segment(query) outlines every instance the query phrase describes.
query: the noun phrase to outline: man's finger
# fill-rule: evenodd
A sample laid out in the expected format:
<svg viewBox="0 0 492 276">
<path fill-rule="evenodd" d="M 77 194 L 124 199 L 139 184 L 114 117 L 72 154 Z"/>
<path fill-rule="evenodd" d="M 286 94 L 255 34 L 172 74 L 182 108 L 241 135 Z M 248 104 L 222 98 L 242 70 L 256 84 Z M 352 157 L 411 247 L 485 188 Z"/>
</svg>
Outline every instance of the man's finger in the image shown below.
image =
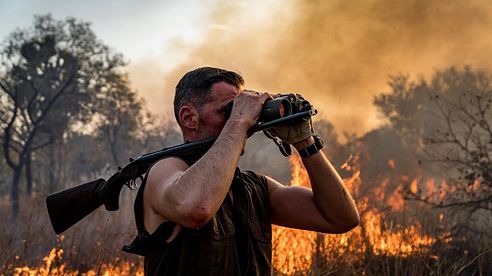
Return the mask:
<svg viewBox="0 0 492 276">
<path fill-rule="evenodd" d="M 267 93 L 262 93 L 260 94 L 259 95 L 259 96 L 263 104 L 266 100 L 267 100 L 271 98 L 269 94 Z"/>
</svg>

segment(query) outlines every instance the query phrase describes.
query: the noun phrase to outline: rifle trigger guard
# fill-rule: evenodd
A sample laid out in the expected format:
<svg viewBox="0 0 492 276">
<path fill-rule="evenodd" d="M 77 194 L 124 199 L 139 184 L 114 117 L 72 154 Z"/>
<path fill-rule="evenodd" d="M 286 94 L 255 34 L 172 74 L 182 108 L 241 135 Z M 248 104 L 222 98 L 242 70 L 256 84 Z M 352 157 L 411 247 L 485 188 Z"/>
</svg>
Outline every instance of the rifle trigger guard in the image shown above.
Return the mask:
<svg viewBox="0 0 492 276">
<path fill-rule="evenodd" d="M 133 190 L 138 190 L 140 188 L 140 184 L 143 183 L 143 177 L 141 175 L 137 177 L 137 178 L 129 180 L 125 185 L 130 189 Z M 141 181 L 137 182 L 137 180 L 138 179 Z"/>
</svg>

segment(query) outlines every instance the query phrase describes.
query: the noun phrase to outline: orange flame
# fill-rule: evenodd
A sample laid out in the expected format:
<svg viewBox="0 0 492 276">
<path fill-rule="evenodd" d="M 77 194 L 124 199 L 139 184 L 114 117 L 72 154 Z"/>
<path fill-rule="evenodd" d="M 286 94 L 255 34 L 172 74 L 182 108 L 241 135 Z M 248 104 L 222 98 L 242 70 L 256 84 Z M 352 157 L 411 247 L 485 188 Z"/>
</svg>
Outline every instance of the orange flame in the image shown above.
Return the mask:
<svg viewBox="0 0 492 276">
<path fill-rule="evenodd" d="M 362 258 L 364 252 L 370 251 L 375 255 L 408 256 L 416 252 L 425 252 L 437 239 L 422 233 L 420 224 L 416 223 L 407 227 L 392 224 L 388 228 L 383 214 L 370 209 L 367 196 L 358 198 L 357 204 L 361 214 L 361 226 L 347 233 L 339 235 L 323 235 L 320 240 L 318 233 L 275 226 L 273 228 L 273 266 L 276 271 L 286 275 L 301 274 L 309 274 L 318 264 L 313 264 L 316 260 L 312 257 L 321 254 L 321 261 L 327 262 L 343 254 L 346 259 L 355 261 Z M 401 186 L 389 197 L 385 196 L 385 189 L 390 180 L 385 178 L 372 193 L 376 200 L 383 200 L 388 197 L 387 202 L 392 211 L 402 211 L 405 205 Z M 302 164 L 300 157 L 293 155 L 290 160 L 292 174 L 291 185 L 310 187 L 309 178 Z M 359 194 L 360 178 L 360 171 L 348 163 L 343 165 L 343 168 L 352 172 L 352 176 L 343 180 L 346 186 L 353 195 Z M 417 181 L 412 181 L 411 190 L 417 190 Z M 389 166 L 394 168 L 394 162 L 388 162 Z M 441 222 L 444 216 L 439 216 Z"/>
<path fill-rule="evenodd" d="M 314 249 L 314 239 L 317 237 L 315 232 L 292 229 L 274 225 L 272 229 L 272 238 L 273 242 L 272 246 L 273 250 L 272 262 L 274 269 L 284 274 L 291 275 L 300 269 L 304 270 L 308 270 L 312 263 L 312 253 Z M 289 161 L 291 168 L 291 179 L 290 186 L 299 186 L 310 187 L 310 183 L 308 175 L 302 164 L 300 156 L 296 155 L 292 155 Z"/>
<path fill-rule="evenodd" d="M 323 270 L 319 273 L 316 269 L 328 269 L 330 262 L 335 263 L 341 259 L 353 263 L 363 261 L 364 255 L 368 252 L 375 255 L 392 256 L 409 256 L 418 252 L 426 252 L 436 242 L 437 238 L 422 234 L 421 225 L 415 222 L 408 226 L 403 226 L 396 223 L 388 222 L 383 213 L 371 208 L 369 195 L 360 196 L 361 173 L 354 164 L 345 163 L 342 168 L 352 173 L 350 177 L 344 179 L 344 184 L 356 200 L 361 216 L 361 226 L 347 233 L 339 235 L 327 235 L 313 232 L 287 228 L 274 225 L 272 231 L 272 261 L 273 269 L 283 275 L 294 275 L 323 274 Z M 84 273 L 77 271 L 69 271 L 63 261 L 63 249 L 59 246 L 50 251 L 44 259 L 44 267 L 34 268 L 25 266 L 14 269 L 14 275 L 143 275 L 143 266 L 126 261 L 115 264 L 103 264 Z M 390 183 L 390 179 L 384 179 L 379 183 L 378 187 L 371 192 L 372 200 L 379 200 L 386 201 L 390 210 L 394 212 L 401 212 L 406 207 L 402 195 L 402 185 L 390 196 L 385 195 L 386 188 Z M 299 156 L 293 155 L 289 161 L 292 171 L 291 186 L 298 186 L 311 187 L 308 175 Z M 417 192 L 419 187 L 417 180 L 409 181 L 409 177 L 401 177 L 402 183 L 410 183 L 410 192 Z M 434 181 L 428 181 L 423 185 L 426 193 L 435 192 L 437 188 Z M 440 213 L 437 218 L 439 222 L 443 222 L 444 214 Z M 359 157 L 353 157 L 352 163 L 356 163 Z M 446 182 L 442 182 L 439 186 L 446 186 Z M 63 235 L 59 238 L 63 241 Z"/>
<path fill-rule="evenodd" d="M 88 276 L 103 275 L 107 276 L 112 275 L 134 275 L 143 276 L 144 272 L 142 267 L 130 262 L 122 262 L 117 265 L 109 264 L 101 264 L 98 268 L 94 268 L 86 272 L 82 273 L 76 270 L 68 270 L 63 262 L 64 249 L 58 247 L 50 250 L 50 252 L 47 256 L 43 258 L 45 265 L 44 267 L 35 268 L 26 266 L 14 268 L 14 276 L 42 275 L 44 276 L 51 275 L 55 276 L 62 275 L 79 275 Z M 63 240 L 64 236 L 60 236 L 57 241 L 59 243 Z M 115 260 L 118 264 L 118 259 Z"/>
</svg>

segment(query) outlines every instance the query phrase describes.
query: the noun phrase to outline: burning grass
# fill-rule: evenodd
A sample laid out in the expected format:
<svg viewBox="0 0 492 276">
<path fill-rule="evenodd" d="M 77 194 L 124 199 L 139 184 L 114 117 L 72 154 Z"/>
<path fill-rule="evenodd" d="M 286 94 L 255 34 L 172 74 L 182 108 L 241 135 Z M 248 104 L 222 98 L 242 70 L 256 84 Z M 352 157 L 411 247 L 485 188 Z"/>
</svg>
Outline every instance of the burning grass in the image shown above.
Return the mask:
<svg viewBox="0 0 492 276">
<path fill-rule="evenodd" d="M 396 189 L 394 193 L 388 197 L 384 194 L 388 179 L 383 180 L 375 190 L 362 195 L 360 173 L 353 165 L 345 164 L 344 168 L 352 171 L 352 176 L 344 180 L 345 184 L 355 197 L 361 216 L 361 225 L 350 232 L 340 235 L 327 235 L 313 232 L 277 227 L 273 227 L 273 266 L 276 273 L 280 275 L 325 275 L 329 274 L 390 275 L 454 274 L 467 267 L 467 256 L 471 251 L 464 251 L 465 255 L 454 255 L 454 248 L 452 235 L 437 224 L 443 224 L 444 214 L 440 212 L 437 223 L 426 229 L 416 217 L 412 218 L 412 223 L 400 223 L 390 218 L 389 213 L 400 213 L 409 212 L 409 203 L 403 200 L 402 189 Z M 291 185 L 310 186 L 309 179 L 298 156 L 293 156 L 290 161 L 292 172 Z M 386 212 L 373 207 L 375 199 L 380 203 L 386 199 Z M 417 181 L 411 181 L 413 187 Z M 443 231 L 435 231 L 436 228 Z M 427 233 L 432 231 L 434 235 Z M 419 209 L 413 212 L 418 213 Z M 395 166 L 394 162 L 390 165 Z"/>
<path fill-rule="evenodd" d="M 72 270 L 66 269 L 66 264 L 64 263 L 63 254 L 64 252 L 62 248 L 53 248 L 47 256 L 42 259 L 46 266 L 32 268 L 27 266 L 14 268 L 13 274 L 17 276 L 30 275 L 72 275 L 70 276 L 81 275 L 91 276 L 100 275 L 137 275 L 144 276 L 143 267 L 132 262 L 121 262 L 117 257 L 114 261 L 114 263 L 104 263 L 99 265 L 99 266 L 82 273 L 77 270 Z"/>
<path fill-rule="evenodd" d="M 449 215 L 442 212 L 433 212 L 418 203 L 403 200 L 402 194 L 404 189 L 400 187 L 386 195 L 390 179 L 384 179 L 372 189 L 363 189 L 359 170 L 354 165 L 345 164 L 344 169 L 351 172 L 351 176 L 345 179 L 345 183 L 355 198 L 361 215 L 361 225 L 350 232 L 340 235 L 327 235 L 319 233 L 273 226 L 273 274 L 278 275 L 423 275 L 487 274 L 491 272 L 490 240 L 484 239 L 474 240 L 465 235 L 460 236 L 450 232 L 447 219 L 452 219 Z M 118 213 L 97 212 L 73 229 L 68 230 L 65 236 L 55 237 L 44 213 L 40 215 L 35 212 L 44 209 L 44 203 L 38 199 L 22 204 L 33 208 L 24 210 L 24 214 L 15 225 L 8 225 L 6 234 L 0 236 L 1 275 L 143 275 L 143 259 L 120 251 L 121 246 L 131 240 L 135 232 L 133 224 L 129 219 L 132 215 L 132 198 L 127 195 L 126 201 Z M 299 157 L 293 156 L 290 161 L 292 172 L 291 185 L 310 186 L 309 181 Z M 416 190 L 418 185 L 417 181 L 402 177 L 409 190 Z M 435 186 L 434 182 L 427 182 L 425 189 L 429 190 Z M 7 217 L 6 208 L 2 208 L 3 216 Z"/>
</svg>

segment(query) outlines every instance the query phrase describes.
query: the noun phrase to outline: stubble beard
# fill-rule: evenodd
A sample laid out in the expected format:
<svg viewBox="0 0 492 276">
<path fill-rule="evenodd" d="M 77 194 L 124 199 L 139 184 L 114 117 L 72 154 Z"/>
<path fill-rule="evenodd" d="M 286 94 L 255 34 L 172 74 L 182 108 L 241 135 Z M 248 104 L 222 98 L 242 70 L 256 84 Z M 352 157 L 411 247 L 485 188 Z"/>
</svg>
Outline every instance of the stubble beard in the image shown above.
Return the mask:
<svg viewBox="0 0 492 276">
<path fill-rule="evenodd" d="M 216 133 L 207 127 L 203 127 L 204 124 L 200 124 L 200 125 L 197 132 L 198 134 L 197 136 L 199 140 L 211 138 L 213 137 L 216 138 L 220 135 L 220 131 L 219 133 Z M 244 142 L 240 155 L 241 157 L 245 152 L 246 142 Z"/>
</svg>

